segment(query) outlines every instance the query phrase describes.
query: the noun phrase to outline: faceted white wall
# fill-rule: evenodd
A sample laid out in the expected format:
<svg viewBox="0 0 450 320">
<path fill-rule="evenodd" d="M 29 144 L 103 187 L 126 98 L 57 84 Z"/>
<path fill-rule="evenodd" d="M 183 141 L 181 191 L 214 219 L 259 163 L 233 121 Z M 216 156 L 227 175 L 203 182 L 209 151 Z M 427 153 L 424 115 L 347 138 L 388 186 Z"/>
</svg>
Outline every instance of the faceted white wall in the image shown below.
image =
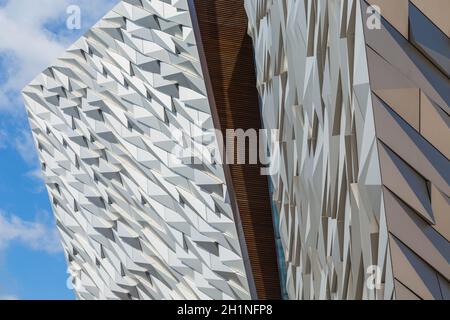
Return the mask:
<svg viewBox="0 0 450 320">
<path fill-rule="evenodd" d="M 31 125 L 68 262 L 76 281 L 75 291 L 79 299 L 249 299 L 250 295 L 233 213 L 230 205 L 222 166 L 206 160 L 215 158 L 212 150 L 196 140 L 197 136 L 213 125 L 191 20 L 186 0 L 123 0 L 59 59 L 25 88 L 23 92 Z M 196 158 L 199 164 L 189 164 L 190 158 Z"/>
</svg>

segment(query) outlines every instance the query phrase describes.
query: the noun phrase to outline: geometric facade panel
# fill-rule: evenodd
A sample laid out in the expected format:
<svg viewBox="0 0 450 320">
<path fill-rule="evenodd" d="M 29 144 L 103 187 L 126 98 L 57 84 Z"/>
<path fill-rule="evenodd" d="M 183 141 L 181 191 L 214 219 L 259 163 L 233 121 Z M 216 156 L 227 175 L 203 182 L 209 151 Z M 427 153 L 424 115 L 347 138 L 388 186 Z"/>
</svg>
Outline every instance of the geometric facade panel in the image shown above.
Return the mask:
<svg viewBox="0 0 450 320">
<path fill-rule="evenodd" d="M 443 14 L 449 1 L 400 0 L 396 1 L 374 0 L 340 1 L 305 0 L 301 1 L 247 0 L 245 4 L 249 20 L 249 34 L 253 37 L 257 67 L 257 84 L 261 99 L 264 127 L 279 130 L 278 146 L 281 150 L 281 171 L 272 176 L 273 199 L 280 216 L 280 229 L 287 266 L 287 283 L 289 299 L 447 299 L 450 277 L 450 106 L 449 58 L 450 54 L 448 21 Z M 382 271 L 382 284 L 375 292 L 368 289 L 366 268 L 372 264 Z M 369 21 L 378 17 L 378 26 L 374 28 Z"/>
<path fill-rule="evenodd" d="M 249 299 L 251 295 L 236 224 L 222 165 L 207 160 L 218 156 L 195 137 L 203 131 L 214 127 L 187 0 L 122 1 L 50 67 L 35 79 L 23 92 L 33 132 L 70 269 L 76 279 L 75 292 L 80 299 Z"/>
<path fill-rule="evenodd" d="M 393 297 L 394 281 L 392 274 L 378 153 L 363 27 L 364 23 L 359 1 L 301 1 L 247 0 L 245 3 L 249 19 L 249 32 L 253 39 L 257 64 L 257 84 L 261 99 L 264 128 L 279 130 L 278 145 L 281 151 L 280 172 L 271 176 L 273 199 L 280 216 L 280 230 L 287 267 L 287 286 L 290 299 L 389 299 Z M 381 282 L 375 291 L 366 286 L 367 273 L 375 267 L 381 274 Z"/>
</svg>

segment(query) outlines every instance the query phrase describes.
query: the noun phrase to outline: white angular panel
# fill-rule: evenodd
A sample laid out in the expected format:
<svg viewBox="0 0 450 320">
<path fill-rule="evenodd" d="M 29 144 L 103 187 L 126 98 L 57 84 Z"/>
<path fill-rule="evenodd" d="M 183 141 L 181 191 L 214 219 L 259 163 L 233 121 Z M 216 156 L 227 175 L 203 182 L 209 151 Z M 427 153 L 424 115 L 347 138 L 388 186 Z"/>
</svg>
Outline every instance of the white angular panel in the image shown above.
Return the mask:
<svg viewBox="0 0 450 320">
<path fill-rule="evenodd" d="M 81 299 L 250 299 L 249 287 L 222 165 L 207 161 L 191 164 L 188 160 L 194 157 L 203 160 L 205 153 L 214 159 L 211 149 L 194 139 L 202 130 L 213 129 L 210 110 L 196 43 L 186 0 L 128 0 L 121 2 L 54 63 L 23 90 L 29 118 L 68 262 L 75 279 L 75 293 Z"/>
</svg>

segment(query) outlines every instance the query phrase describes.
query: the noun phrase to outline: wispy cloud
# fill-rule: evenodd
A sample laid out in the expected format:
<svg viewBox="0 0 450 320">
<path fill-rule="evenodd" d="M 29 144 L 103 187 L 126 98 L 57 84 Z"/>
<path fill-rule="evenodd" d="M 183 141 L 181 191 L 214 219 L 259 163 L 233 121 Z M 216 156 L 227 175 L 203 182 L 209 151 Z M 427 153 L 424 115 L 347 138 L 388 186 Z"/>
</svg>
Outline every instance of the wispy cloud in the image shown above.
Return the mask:
<svg viewBox="0 0 450 320">
<path fill-rule="evenodd" d="M 8 138 L 6 130 L 0 129 L 0 150 L 3 149 L 7 148 L 8 144 Z"/>
<path fill-rule="evenodd" d="M 33 189 L 35 193 L 39 193 L 45 190 L 44 184 L 44 180 L 38 159 L 33 139 L 31 133 L 28 131 L 22 130 L 24 131 L 19 132 L 17 136 L 14 140 L 12 146 L 31 170 L 27 171 L 24 175 L 29 178 L 34 181 L 32 182 L 37 182 L 37 186 Z M 0 141 L 0 149 L 1 147 L 1 139 Z M 1 138 L 1 131 L 0 133 L 0 140 Z"/>
<path fill-rule="evenodd" d="M 15 215 L 9 215 L 1 211 L 0 212 L 0 250 L 6 250 L 12 243 L 17 242 L 35 251 L 42 251 L 51 254 L 60 253 L 62 250 L 58 233 L 56 229 L 43 221 L 26 221 Z"/>
<path fill-rule="evenodd" d="M 64 27 L 67 16 L 67 7 L 74 4 L 80 6 L 83 27 L 90 25 L 118 1 L 112 0 L 38 0 L 10 0 L 0 2 L 0 49 L 3 73 L 0 77 L 2 79 L 0 87 L 0 111 L 6 111 L 14 113 L 22 112 L 19 93 L 22 88 L 47 66 L 60 55 L 70 42 L 80 35 L 78 30 L 70 31 Z M 55 24 L 61 27 L 54 29 L 48 27 Z"/>
<path fill-rule="evenodd" d="M 32 190 L 33 190 L 33 193 L 38 194 L 42 193 L 46 190 L 45 183 L 45 179 L 40 168 L 38 167 L 37 167 L 25 173 L 25 176 L 30 179 L 34 184 L 35 185 Z"/>
<path fill-rule="evenodd" d="M 14 140 L 14 147 L 21 157 L 28 165 L 33 166 L 37 165 L 37 156 L 35 151 L 35 147 L 33 139 L 31 135 L 28 131 L 22 130 Z"/>
<path fill-rule="evenodd" d="M 11 138 L 12 133 L 2 129 L 0 129 L 0 151 L 3 150 L 4 152 L 11 151 L 16 152 L 25 163 L 25 170 L 27 170 L 23 175 L 30 179 L 37 185 L 33 190 L 36 193 L 40 193 L 45 190 L 44 180 L 33 139 L 31 133 L 27 130 L 15 130 L 15 138 Z"/>
<path fill-rule="evenodd" d="M 26 176 L 33 179 L 40 181 L 43 181 L 44 179 L 42 172 L 40 168 L 36 168 L 26 173 Z"/>
</svg>

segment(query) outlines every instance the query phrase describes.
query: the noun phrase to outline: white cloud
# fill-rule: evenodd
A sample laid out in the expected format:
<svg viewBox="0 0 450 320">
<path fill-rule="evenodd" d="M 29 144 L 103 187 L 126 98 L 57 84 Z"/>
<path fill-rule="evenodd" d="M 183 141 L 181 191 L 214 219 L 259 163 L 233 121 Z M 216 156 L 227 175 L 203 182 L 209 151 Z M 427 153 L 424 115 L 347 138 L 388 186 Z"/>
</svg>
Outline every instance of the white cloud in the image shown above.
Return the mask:
<svg viewBox="0 0 450 320">
<path fill-rule="evenodd" d="M 87 27 L 102 15 L 117 1 L 112 0 L 9 0 L 0 9 L 0 53 L 2 57 L 2 74 L 0 78 L 4 78 L 0 87 L 0 110 L 16 113 L 24 110 L 17 107 L 20 106 L 19 93 L 22 88 L 54 60 L 58 57 L 74 38 L 79 36 L 79 32 L 69 32 L 63 28 L 55 33 L 48 32 L 46 25 L 56 21 L 64 22 L 67 17 L 66 10 L 69 5 L 80 5 L 83 26 Z"/>
<path fill-rule="evenodd" d="M 29 178 L 34 182 L 38 182 L 33 190 L 36 193 L 42 193 L 45 189 L 45 180 L 41 170 L 36 150 L 32 136 L 29 131 L 21 130 L 13 141 L 13 147 L 20 156 L 31 169 L 25 173 L 25 176 Z M 1 131 L 0 133 L 0 150 L 1 148 Z"/>
<path fill-rule="evenodd" d="M 34 185 L 33 192 L 37 194 L 38 194 L 45 191 L 46 190 L 45 183 L 45 179 L 41 170 L 39 167 L 37 167 L 26 173 L 25 176 L 32 180 L 33 183 L 34 181 L 35 187 Z"/>
<path fill-rule="evenodd" d="M 36 168 L 26 173 L 26 177 L 27 176 L 30 178 L 40 181 L 44 181 L 44 178 L 42 172 L 40 168 Z"/>
<path fill-rule="evenodd" d="M 32 190 L 36 193 L 40 193 L 45 190 L 45 180 L 42 173 L 36 150 L 33 139 L 31 133 L 27 130 L 15 130 L 14 134 L 5 130 L 0 129 L 0 150 L 9 149 L 13 150 L 18 153 L 29 169 L 24 175 L 25 176 L 33 181 L 37 186 Z M 11 140 L 9 137 L 15 134 L 15 138 Z"/>
<path fill-rule="evenodd" d="M 60 253 L 62 250 L 58 233 L 54 227 L 51 227 L 43 221 L 26 221 L 15 215 L 8 215 L 0 210 L 0 250 L 5 250 L 14 242 L 20 243 L 35 251 L 42 251 L 51 254 Z"/>
<path fill-rule="evenodd" d="M 14 140 L 14 147 L 21 157 L 28 165 L 32 166 L 36 166 L 37 162 L 37 156 L 33 139 L 30 132 L 24 130 L 20 132 Z"/>
<path fill-rule="evenodd" d="M 18 297 L 11 295 L 7 295 L 3 296 L 0 296 L 0 300 L 9 301 L 7 300 L 11 301 L 14 300 L 19 300 Z"/>
<path fill-rule="evenodd" d="M 0 129 L 0 150 L 8 147 L 8 138 L 6 130 L 2 129 Z"/>
</svg>

